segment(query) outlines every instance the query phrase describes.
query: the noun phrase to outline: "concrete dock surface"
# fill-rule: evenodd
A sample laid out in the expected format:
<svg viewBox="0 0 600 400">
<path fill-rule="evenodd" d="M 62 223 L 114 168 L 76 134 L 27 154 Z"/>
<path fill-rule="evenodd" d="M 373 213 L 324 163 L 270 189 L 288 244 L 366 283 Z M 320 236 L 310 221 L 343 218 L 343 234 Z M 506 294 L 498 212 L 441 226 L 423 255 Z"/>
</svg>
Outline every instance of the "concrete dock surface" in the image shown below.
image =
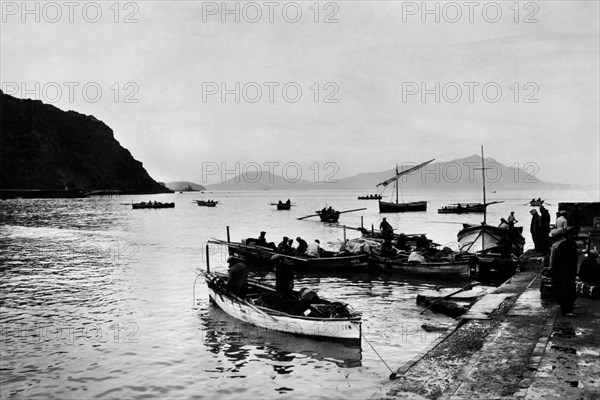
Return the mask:
<svg viewBox="0 0 600 400">
<path fill-rule="evenodd" d="M 554 299 L 541 297 L 540 289 L 541 277 L 539 271 L 525 271 L 518 273 L 494 292 L 486 295 L 478 302 L 449 330 L 412 361 L 399 368 L 396 380 L 390 382 L 371 396 L 370 400 L 389 399 L 600 399 L 600 300 L 578 297 L 576 304 L 577 318 L 561 316 Z"/>
</svg>

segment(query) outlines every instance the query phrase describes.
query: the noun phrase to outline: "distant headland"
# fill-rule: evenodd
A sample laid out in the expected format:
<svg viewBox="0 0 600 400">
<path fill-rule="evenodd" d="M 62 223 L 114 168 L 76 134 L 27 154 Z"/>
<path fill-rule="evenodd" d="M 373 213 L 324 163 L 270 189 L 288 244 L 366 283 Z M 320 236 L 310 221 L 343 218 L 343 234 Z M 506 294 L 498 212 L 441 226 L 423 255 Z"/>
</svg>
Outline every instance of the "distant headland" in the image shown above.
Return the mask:
<svg viewBox="0 0 600 400">
<path fill-rule="evenodd" d="M 80 197 L 86 193 L 99 194 L 109 193 L 140 194 L 168 193 L 172 191 L 150 177 L 140 161 L 135 160 L 129 151 L 121 146 L 114 137 L 112 129 L 93 116 L 70 111 L 66 112 L 38 100 L 20 99 L 7 95 L 0 91 L 0 119 L 2 123 L 0 134 L 0 190 L 2 197 Z"/>
</svg>

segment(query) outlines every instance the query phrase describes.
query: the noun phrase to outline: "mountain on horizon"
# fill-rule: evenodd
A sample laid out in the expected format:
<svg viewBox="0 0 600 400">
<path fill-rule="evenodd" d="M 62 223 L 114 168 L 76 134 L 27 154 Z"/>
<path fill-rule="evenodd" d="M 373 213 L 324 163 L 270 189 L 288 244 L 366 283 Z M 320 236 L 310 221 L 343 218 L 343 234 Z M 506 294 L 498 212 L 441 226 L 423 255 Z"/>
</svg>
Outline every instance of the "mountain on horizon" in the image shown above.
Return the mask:
<svg viewBox="0 0 600 400">
<path fill-rule="evenodd" d="M 292 180 L 263 171 L 260 175 L 254 172 L 249 175 L 241 174 L 224 182 L 218 184 L 206 185 L 209 190 L 316 190 L 320 189 L 335 190 L 366 190 L 370 193 L 376 191 L 378 184 L 395 175 L 395 167 L 389 170 L 378 172 L 365 172 L 333 182 L 312 182 L 305 180 Z M 433 162 L 417 171 L 404 176 L 399 179 L 401 190 L 417 189 L 480 190 L 482 185 L 481 156 L 474 154 L 471 156 L 444 162 Z M 567 184 L 546 182 L 538 179 L 536 175 L 538 167 L 535 163 L 526 163 L 519 168 L 515 166 L 509 167 L 490 157 L 485 157 L 486 175 L 486 187 L 496 189 L 527 189 L 531 188 L 536 190 L 564 188 L 572 186 Z M 417 162 L 398 166 L 399 171 L 415 166 Z"/>
<path fill-rule="evenodd" d="M 192 182 L 184 181 L 176 181 L 174 182 L 169 182 L 165 183 L 165 186 L 170 189 L 174 191 L 203 191 L 207 189 L 203 186 Z"/>
</svg>

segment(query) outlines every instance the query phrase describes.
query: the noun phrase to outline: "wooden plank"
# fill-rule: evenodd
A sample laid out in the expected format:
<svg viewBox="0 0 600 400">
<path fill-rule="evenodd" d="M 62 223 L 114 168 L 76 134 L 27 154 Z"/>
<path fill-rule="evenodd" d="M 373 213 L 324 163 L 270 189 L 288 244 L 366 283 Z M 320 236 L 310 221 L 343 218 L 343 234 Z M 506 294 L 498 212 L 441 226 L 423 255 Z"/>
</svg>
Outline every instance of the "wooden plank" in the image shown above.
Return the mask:
<svg viewBox="0 0 600 400">
<path fill-rule="evenodd" d="M 481 300 L 474 304 L 468 312 L 459 318 L 466 319 L 490 319 L 489 314 L 496 310 L 499 306 L 506 298 L 512 295 L 508 293 L 492 293 L 483 297 Z"/>
</svg>

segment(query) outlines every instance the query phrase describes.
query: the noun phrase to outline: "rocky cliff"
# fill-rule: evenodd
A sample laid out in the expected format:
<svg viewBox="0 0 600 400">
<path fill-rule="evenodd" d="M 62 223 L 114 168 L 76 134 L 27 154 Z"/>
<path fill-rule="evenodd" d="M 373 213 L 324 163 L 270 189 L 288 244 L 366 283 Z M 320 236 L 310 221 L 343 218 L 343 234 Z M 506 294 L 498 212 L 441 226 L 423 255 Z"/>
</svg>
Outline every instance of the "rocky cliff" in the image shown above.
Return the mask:
<svg viewBox="0 0 600 400">
<path fill-rule="evenodd" d="M 122 147 L 114 137 L 113 132 L 108 126 L 94 117 L 71 111 L 66 112 L 36 100 L 18 99 L 0 92 L 0 189 L 76 189 L 84 191 L 99 190 L 119 190 L 125 193 L 162 193 L 171 191 L 150 177 L 141 162 L 134 159 L 128 150 Z"/>
</svg>

